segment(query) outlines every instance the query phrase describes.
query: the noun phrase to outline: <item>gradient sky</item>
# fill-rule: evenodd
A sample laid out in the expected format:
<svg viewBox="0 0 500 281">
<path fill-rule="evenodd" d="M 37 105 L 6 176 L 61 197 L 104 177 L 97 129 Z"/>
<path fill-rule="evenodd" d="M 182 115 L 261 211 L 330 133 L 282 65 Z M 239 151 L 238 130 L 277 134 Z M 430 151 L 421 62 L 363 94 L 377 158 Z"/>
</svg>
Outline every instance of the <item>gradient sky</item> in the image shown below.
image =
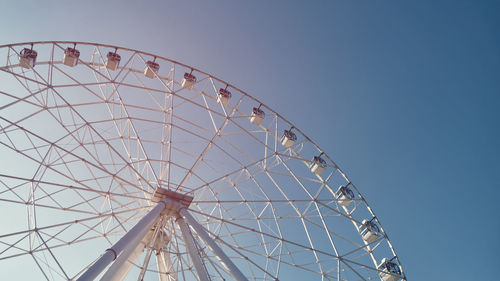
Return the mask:
<svg viewBox="0 0 500 281">
<path fill-rule="evenodd" d="M 0 44 L 31 41 L 62 40 L 86 41 L 112 44 L 155 53 L 188 64 L 228 81 L 264 102 L 295 124 L 332 157 L 358 187 L 382 222 L 403 264 L 409 280 L 494 280 L 499 277 L 495 269 L 500 265 L 499 216 L 500 172 L 500 1 L 399 1 L 244 1 L 143 1 L 21 1 L 1 1 Z"/>
</svg>

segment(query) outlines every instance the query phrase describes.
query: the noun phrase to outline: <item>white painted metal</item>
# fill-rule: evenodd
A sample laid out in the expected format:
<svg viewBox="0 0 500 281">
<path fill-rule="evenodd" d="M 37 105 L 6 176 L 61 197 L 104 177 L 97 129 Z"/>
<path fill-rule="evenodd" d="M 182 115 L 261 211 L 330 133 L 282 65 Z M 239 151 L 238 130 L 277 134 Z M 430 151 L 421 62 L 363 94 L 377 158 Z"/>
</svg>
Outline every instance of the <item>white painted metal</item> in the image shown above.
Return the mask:
<svg viewBox="0 0 500 281">
<path fill-rule="evenodd" d="M 297 274 L 311 280 L 372 280 L 380 278 L 377 257 L 393 254 L 396 265 L 401 264 L 387 236 L 372 210 L 354 185 L 349 185 L 357 198 L 348 204 L 334 189 L 351 182 L 327 154 L 322 154 L 328 168 L 320 174 L 311 171 L 309 156 L 322 153 L 318 146 L 275 111 L 266 106 L 267 123 L 260 123 L 258 131 L 248 123 L 248 108 L 261 102 L 235 87 L 207 73 L 165 58 L 135 50 L 100 44 L 77 43 L 82 55 L 75 69 L 64 68 L 61 59 L 67 46 L 74 46 L 75 42 L 34 42 L 1 46 L 4 55 L 0 69 L 6 78 L 10 77 L 21 88 L 16 91 L 6 91 L 0 83 L 0 139 L 6 140 L 0 146 L 0 155 L 31 162 L 31 168 L 12 171 L 11 167 L 0 172 L 0 199 L 7 206 L 22 206 L 28 210 L 26 231 L 5 228 L 0 233 L 0 243 L 11 250 L 0 252 L 0 261 L 12 257 L 30 258 L 41 275 L 36 279 L 73 279 L 77 273 L 66 268 L 61 260 L 66 258 L 53 248 L 73 252 L 82 268 L 92 257 L 78 252 L 78 243 L 85 242 L 90 244 L 120 235 L 148 212 L 155 190 L 160 187 L 193 197 L 190 212 L 196 212 L 211 238 L 219 245 L 229 248 L 239 261 L 238 265 L 249 279 L 283 280 L 284 273 Z M 180 281 L 196 273 L 185 249 L 179 227 L 171 220 L 162 230 L 172 234 L 172 240 L 162 252 L 171 254 L 170 265 Z M 152 75 L 154 80 L 144 79 L 144 57 L 155 57 L 160 64 L 168 67 L 169 73 Z M 226 275 L 217 255 L 203 255 L 203 261 L 209 275 L 220 280 Z M 361 221 L 370 215 L 380 228 L 378 239 L 365 241 Z M 20 50 L 27 47 L 39 51 L 35 68 L 26 68 L 17 59 Z M 106 55 L 108 51 L 119 52 L 123 59 L 117 72 L 112 73 Z M 180 73 L 196 71 L 198 88 L 187 88 Z M 235 103 L 220 99 L 220 88 L 231 89 Z M 299 138 L 279 137 L 284 128 L 292 128 Z M 44 115 L 50 130 L 43 130 L 43 126 L 29 127 Z M 177 214 L 177 208 L 171 205 L 161 213 L 166 216 Z M 52 209 L 57 216 L 64 215 L 56 222 L 46 222 Z M 151 262 L 141 272 L 149 275 L 157 271 Z M 334 227 L 343 220 L 352 224 L 354 228 Z M 84 230 L 68 237 L 69 232 L 79 228 Z M 107 201 L 98 207 L 95 198 Z M 59 129 L 65 138 L 54 137 Z M 69 231 L 58 232 L 60 227 L 67 227 Z M 62 198 L 73 198 L 71 204 Z"/>
<path fill-rule="evenodd" d="M 162 230 L 158 235 L 158 236 L 154 242 L 154 247 L 157 267 L 158 269 L 158 273 L 160 281 L 172 281 L 173 273 L 173 267 L 170 260 L 169 253 L 165 251 L 168 247 L 170 241 L 170 237 Z"/>
<path fill-rule="evenodd" d="M 139 274 L 137 278 L 137 281 L 143 281 L 145 275 L 148 268 L 151 257 L 153 253 L 153 250 L 155 242 L 158 237 L 158 234 L 161 233 L 161 228 L 162 227 L 157 224 L 154 230 L 153 229 L 152 241 L 149 241 L 149 242 L 146 248 L 146 253 L 140 268 L 140 270 Z"/>
<path fill-rule="evenodd" d="M 161 201 L 116 243 L 111 248 L 106 250 L 104 254 L 76 280 L 79 281 L 91 281 L 101 274 L 102 271 L 113 261 L 114 261 L 123 250 L 127 249 L 135 249 L 137 246 L 154 224 L 165 207 L 165 202 Z"/>
<path fill-rule="evenodd" d="M 120 281 L 124 279 L 137 260 L 141 255 L 145 247 L 149 242 L 153 233 L 151 229 L 146 235 L 142 241 L 134 248 L 130 247 L 124 250 L 112 264 L 99 281 Z"/>
<path fill-rule="evenodd" d="M 210 278 L 201 258 L 200 253 L 197 247 L 193 236 L 188 226 L 182 217 L 178 217 L 176 220 L 179 226 L 182 233 L 183 239 L 186 245 L 187 250 L 195 268 L 198 275 L 200 281 L 210 281 Z"/>
<path fill-rule="evenodd" d="M 170 254 L 165 251 L 161 250 L 156 252 L 156 257 L 157 265 L 159 273 L 159 277 L 160 281 L 177 281 L 178 279 L 177 273 L 175 271 L 173 265 L 171 261 Z"/>
<path fill-rule="evenodd" d="M 216 256 L 220 262 L 235 280 L 240 281 L 248 281 L 248 280 L 220 248 L 210 237 L 203 228 L 191 215 L 184 207 L 179 210 L 179 214 L 186 219 L 190 226 L 194 229 L 196 233 Z"/>
</svg>

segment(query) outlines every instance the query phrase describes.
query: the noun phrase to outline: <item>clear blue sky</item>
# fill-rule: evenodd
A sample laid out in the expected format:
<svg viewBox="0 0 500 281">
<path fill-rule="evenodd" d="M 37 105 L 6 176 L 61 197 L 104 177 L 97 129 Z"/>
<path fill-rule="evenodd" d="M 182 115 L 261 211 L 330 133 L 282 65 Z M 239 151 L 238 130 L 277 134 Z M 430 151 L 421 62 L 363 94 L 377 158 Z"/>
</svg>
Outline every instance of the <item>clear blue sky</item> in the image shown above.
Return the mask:
<svg viewBox="0 0 500 281">
<path fill-rule="evenodd" d="M 398 253 L 410 280 L 498 280 L 500 221 L 499 217 L 500 173 L 500 1 L 382 1 L 244 1 L 122 1 L 3 1 L 0 22 L 0 44 L 42 40 L 69 40 L 107 43 L 148 51 L 189 64 L 230 82 L 266 103 L 299 127 L 336 161 L 358 187 L 381 220 Z"/>
</svg>

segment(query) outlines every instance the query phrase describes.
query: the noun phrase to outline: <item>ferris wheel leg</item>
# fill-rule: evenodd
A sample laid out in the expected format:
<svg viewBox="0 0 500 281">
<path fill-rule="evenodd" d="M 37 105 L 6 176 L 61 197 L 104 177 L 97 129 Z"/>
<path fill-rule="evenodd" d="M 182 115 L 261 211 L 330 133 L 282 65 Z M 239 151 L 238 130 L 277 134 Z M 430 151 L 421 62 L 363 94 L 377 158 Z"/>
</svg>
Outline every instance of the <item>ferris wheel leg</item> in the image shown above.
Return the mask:
<svg viewBox="0 0 500 281">
<path fill-rule="evenodd" d="M 146 235 L 156 221 L 166 205 L 165 201 L 161 201 L 147 214 L 131 229 L 117 242 L 110 248 L 106 250 L 104 254 L 85 271 L 76 281 L 92 281 L 98 277 L 106 267 L 116 259 L 124 249 L 129 248 L 135 249 L 139 243 L 143 240 Z"/>
<path fill-rule="evenodd" d="M 238 281 L 249 281 L 226 255 L 222 250 L 208 234 L 204 229 L 191 215 L 186 209 L 182 208 L 178 211 L 180 215 L 185 218 L 189 225 L 194 229 L 196 233 L 204 242 L 215 255 L 220 262 L 233 278 Z"/>
<path fill-rule="evenodd" d="M 177 217 L 177 223 L 179 224 L 186 247 L 191 258 L 195 268 L 198 274 L 200 281 L 210 281 L 208 273 L 203 263 L 199 252 L 196 246 L 194 238 L 191 233 L 188 226 L 182 217 Z"/>
<path fill-rule="evenodd" d="M 111 266 L 102 277 L 99 281 L 119 281 L 123 280 L 131 269 L 133 265 L 142 253 L 149 240 L 153 234 L 153 231 L 149 231 L 141 242 L 134 248 L 130 247 L 130 248 L 124 250 L 113 263 Z"/>
</svg>

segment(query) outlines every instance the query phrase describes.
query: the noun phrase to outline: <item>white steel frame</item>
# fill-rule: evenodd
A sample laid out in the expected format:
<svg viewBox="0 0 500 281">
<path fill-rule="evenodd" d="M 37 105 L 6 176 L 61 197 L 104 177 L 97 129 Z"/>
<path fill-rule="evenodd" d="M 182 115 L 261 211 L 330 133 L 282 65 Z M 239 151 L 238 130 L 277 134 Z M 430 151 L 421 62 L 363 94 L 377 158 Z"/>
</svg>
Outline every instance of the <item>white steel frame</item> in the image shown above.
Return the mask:
<svg viewBox="0 0 500 281">
<path fill-rule="evenodd" d="M 30 257 L 45 280 L 93 280 L 100 275 L 103 280 L 122 280 L 128 274 L 137 274 L 139 280 L 156 275 L 158 280 L 272 280 L 298 278 L 317 280 L 369 280 L 379 278 L 377 266 L 383 257 L 392 258 L 402 268 L 401 263 L 381 223 L 357 188 L 327 154 L 291 123 L 266 105 L 233 85 L 198 69 L 157 55 L 127 48 L 95 43 L 51 41 L 0 45 L 0 85 L 0 155 L 14 155 L 26 163 L 26 169 L 15 169 L 0 170 L 0 204 L 26 207 L 27 214 L 25 230 L 0 231 L 0 260 Z M 87 243 L 103 243 L 111 246 L 97 261 L 82 260 L 82 271 L 68 270 L 58 250 Z M 179 202 L 162 201 L 156 205 L 152 201 L 154 191 L 159 187 L 195 197 L 188 209 Z M 372 243 L 366 243 L 359 235 L 362 219 L 373 219 L 380 228 L 380 237 Z M 26 69 L 19 65 L 18 56 L 22 48 L 31 46 L 39 53 L 35 68 Z M 82 52 L 78 64 L 73 68 L 61 65 L 62 51 L 75 45 Z M 336 191 L 339 185 L 348 185 L 356 196 L 347 207 L 338 203 Z M 328 164 L 321 177 L 309 172 L 312 157 L 321 154 Z M 289 149 L 281 146 L 280 140 L 283 130 L 292 128 L 299 139 Z M 105 69 L 107 51 L 117 51 L 122 59 L 116 71 Z M 143 76 L 145 63 L 154 58 L 161 68 L 152 80 Z M 259 126 L 250 123 L 251 108 L 260 105 L 266 114 Z M 197 82 L 189 90 L 180 87 L 184 71 L 197 76 Z M 231 90 L 232 96 L 227 105 L 217 104 L 217 94 L 220 88 Z M 161 247 L 155 246 L 165 232 L 170 241 Z M 42 214 L 51 212 L 58 221 L 52 221 Z M 43 129 L 46 122 L 52 129 Z M 156 259 L 149 259 L 156 251 Z M 401 279 L 407 280 L 403 271 Z"/>
</svg>

